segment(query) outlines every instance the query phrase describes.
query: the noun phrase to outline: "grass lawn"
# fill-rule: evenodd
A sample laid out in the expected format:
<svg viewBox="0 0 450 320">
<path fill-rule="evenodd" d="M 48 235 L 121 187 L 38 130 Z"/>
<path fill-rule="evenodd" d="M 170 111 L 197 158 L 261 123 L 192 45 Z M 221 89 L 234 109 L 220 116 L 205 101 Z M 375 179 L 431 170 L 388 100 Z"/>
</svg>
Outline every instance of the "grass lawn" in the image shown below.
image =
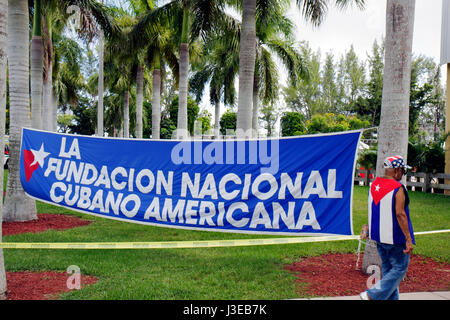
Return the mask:
<svg viewBox="0 0 450 320">
<path fill-rule="evenodd" d="M 294 282 L 295 278 L 290 272 L 283 270 L 283 266 L 306 256 L 318 255 L 330 252 L 356 252 L 358 243 L 354 241 L 332 242 L 226 248 L 170 249 L 136 250 L 30 250 L 4 249 L 6 271 L 18 271 L 29 270 L 38 271 L 47 270 L 66 271 L 69 265 L 78 265 L 83 275 L 92 275 L 100 278 L 97 283 L 78 291 L 73 291 L 62 296 L 67 299 L 269 299 L 285 299 L 298 297 Z M 37 234 L 23 234 L 3 237 L 5 242 L 79 242 L 166 241 L 227 239 L 261 238 L 264 236 L 182 230 L 147 226 L 104 219 L 74 212 L 38 202 L 38 213 L 62 213 L 74 215 L 94 221 L 89 226 L 63 231 L 49 231 Z M 415 231 L 424 231 L 442 229 L 450 229 L 450 198 L 441 195 L 410 192 L 411 201 L 410 210 Z M 442 234 L 416 236 L 417 245 L 414 252 L 441 261 L 450 262 L 450 233 Z M 353 216 L 354 232 L 359 233 L 360 228 L 367 220 L 367 199 L 368 187 L 355 187 Z"/>
</svg>

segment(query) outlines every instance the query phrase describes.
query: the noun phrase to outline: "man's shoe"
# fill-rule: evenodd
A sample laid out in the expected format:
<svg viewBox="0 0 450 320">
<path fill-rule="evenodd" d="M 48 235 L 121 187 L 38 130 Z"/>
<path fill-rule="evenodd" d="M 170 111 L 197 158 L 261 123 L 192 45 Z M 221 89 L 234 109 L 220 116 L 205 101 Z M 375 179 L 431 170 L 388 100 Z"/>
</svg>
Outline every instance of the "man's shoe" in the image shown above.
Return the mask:
<svg viewBox="0 0 450 320">
<path fill-rule="evenodd" d="M 361 291 L 360 296 L 361 300 L 370 300 L 370 299 L 366 291 L 362 292 Z"/>
</svg>

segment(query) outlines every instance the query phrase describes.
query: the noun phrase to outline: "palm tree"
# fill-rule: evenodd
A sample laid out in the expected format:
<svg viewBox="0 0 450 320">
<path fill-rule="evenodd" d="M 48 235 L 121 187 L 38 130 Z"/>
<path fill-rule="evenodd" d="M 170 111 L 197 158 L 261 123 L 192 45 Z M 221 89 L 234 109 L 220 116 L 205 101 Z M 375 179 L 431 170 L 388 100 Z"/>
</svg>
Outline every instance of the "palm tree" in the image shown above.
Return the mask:
<svg viewBox="0 0 450 320">
<path fill-rule="evenodd" d="M 100 31 L 108 37 L 114 37 L 119 33 L 119 29 L 112 19 L 112 11 L 104 5 L 93 0 L 50 0 L 44 2 L 43 19 L 43 24 L 45 44 L 44 74 L 43 95 L 43 129 L 56 132 L 57 104 L 53 88 L 53 80 L 52 76 L 54 67 L 53 42 L 54 37 L 62 33 L 65 27 L 68 18 L 67 9 L 71 6 L 77 6 L 80 10 L 81 15 L 80 18 L 81 24 L 77 30 L 79 35 L 90 41 L 99 33 L 98 26 L 102 27 Z"/>
<path fill-rule="evenodd" d="M 25 195 L 21 184 L 19 171 L 20 167 L 20 163 L 19 159 L 20 155 L 21 133 L 22 127 L 31 126 L 30 110 L 29 83 L 29 25 L 28 4 L 28 0 L 17 0 L 9 2 L 8 19 L 8 52 L 9 74 L 10 110 L 10 150 L 9 171 L 6 194 L 3 213 L 3 221 L 23 221 L 37 219 L 36 207 L 35 201 Z"/>
<path fill-rule="evenodd" d="M 238 100 L 237 123 L 237 128 L 236 133 L 238 137 L 246 137 L 251 138 L 252 117 L 253 95 L 254 74 L 256 55 L 256 0 L 242 0 L 242 25 L 240 37 L 239 62 L 239 93 Z"/>
<path fill-rule="evenodd" d="M 35 201 L 26 196 L 21 185 L 19 172 L 20 166 L 20 151 L 21 129 L 31 125 L 30 111 L 29 82 L 29 17 L 28 1 L 24 0 L 11 1 L 8 13 L 9 25 L 8 50 L 10 77 L 10 150 L 9 171 L 3 217 L 3 221 L 25 221 L 37 218 Z M 50 10 L 45 10 L 46 14 L 45 19 L 40 19 L 44 22 L 43 27 L 47 45 L 45 49 L 48 59 L 44 59 L 45 68 L 43 94 L 44 107 L 55 106 L 49 110 L 43 110 L 43 115 L 51 117 L 45 126 L 43 121 L 43 129 L 56 130 L 56 99 L 51 85 L 45 91 L 45 80 L 51 79 L 52 72 L 52 50 L 51 43 L 53 27 L 51 17 L 66 15 L 64 14 L 50 13 Z M 58 10 L 65 10 L 68 6 L 77 4 L 80 8 L 89 10 L 97 21 L 101 24 L 109 35 L 116 33 L 118 28 L 112 24 L 105 7 L 93 0 L 53 0 L 44 2 L 51 8 L 56 8 L 54 12 Z M 35 19 L 39 21 L 38 14 Z"/>
<path fill-rule="evenodd" d="M 43 76 L 43 58 L 44 50 L 42 37 L 41 8 L 41 0 L 35 0 L 34 4 L 33 29 L 33 33 L 30 50 L 30 60 L 31 68 L 30 66 L 31 102 L 32 124 L 33 128 L 42 129 L 42 98 Z"/>
<path fill-rule="evenodd" d="M 7 52 L 7 32 L 8 16 L 5 14 L 1 14 L 0 17 L 0 137 L 3 137 L 5 133 L 5 118 L 6 110 L 5 112 L 6 100 L 6 81 L 7 59 L 6 50 Z M 0 300 L 6 300 L 7 291 L 6 274 L 4 265 L 3 250 L 0 248 Z M 3 192 L 0 195 L 0 242 L 2 242 L 2 222 L 3 200 Z M 8 12 L 8 0 L 0 0 L 0 12 L 4 13 Z M 3 166 L 0 166 L 0 180 L 3 181 L 3 177 L 4 171 Z M 4 154 L 3 149 L 0 156 L 1 163 L 3 163 Z"/>
<path fill-rule="evenodd" d="M 100 29 L 99 38 L 99 43 L 98 54 L 99 58 L 98 63 L 99 63 L 98 76 L 98 94 L 97 115 L 97 135 L 101 137 L 104 135 L 104 103 L 103 105 L 104 99 L 104 38 L 103 33 Z"/>
<path fill-rule="evenodd" d="M 278 96 L 279 89 L 278 82 L 279 76 L 274 56 L 276 56 L 286 69 L 288 73 L 288 80 L 291 85 L 296 85 L 300 79 L 307 80 L 309 75 L 301 54 L 294 44 L 294 39 L 293 22 L 286 18 L 284 14 L 288 7 L 289 1 L 281 1 L 266 7 L 259 6 L 256 22 L 256 59 L 253 84 L 252 134 L 258 134 L 259 124 L 259 100 L 261 99 L 264 105 L 273 104 Z"/>
<path fill-rule="evenodd" d="M 376 175 L 380 177 L 383 173 L 383 169 L 382 165 L 385 158 L 391 155 L 396 154 L 400 155 L 407 159 L 408 142 L 409 110 L 411 67 L 412 44 L 414 24 L 415 0 L 388 0 L 386 10 L 385 66 L 384 71 L 382 101 L 380 124 L 378 142 L 377 167 Z M 363 263 L 363 272 L 367 273 L 367 267 L 371 265 L 377 265 L 381 268 L 381 261 L 377 252 L 376 246 L 366 246 Z"/>
<path fill-rule="evenodd" d="M 190 55 L 190 46 L 197 37 L 203 36 L 213 29 L 216 22 L 223 20 L 226 15 L 223 10 L 226 1 L 214 0 L 172 0 L 166 4 L 153 10 L 143 17 L 138 25 L 139 29 L 153 28 L 157 28 L 157 22 L 167 19 L 173 21 L 173 27 L 176 31 L 176 37 L 180 44 L 179 55 L 179 102 L 177 122 L 178 135 L 182 138 L 187 137 L 188 128 L 187 123 L 187 106 L 188 84 L 188 78 Z"/>
<path fill-rule="evenodd" d="M 379 176 L 383 173 L 382 165 L 385 158 L 393 154 L 397 154 L 407 158 L 409 114 L 409 108 L 411 69 L 412 43 L 414 24 L 415 0 L 388 0 L 387 4 L 386 19 L 385 60 L 381 115 L 380 122 L 377 164 L 377 175 Z"/>
<path fill-rule="evenodd" d="M 209 95 L 211 104 L 215 106 L 214 138 L 218 139 L 220 135 L 220 120 L 221 100 L 225 105 L 234 106 L 236 98 L 235 81 L 239 68 L 238 56 L 236 52 L 239 35 L 239 24 L 235 22 L 233 25 L 225 25 L 216 32 L 212 33 L 205 42 L 203 56 L 205 57 L 199 65 L 194 66 L 195 73 L 190 80 L 190 91 L 195 97 L 198 104 L 202 98 L 205 87 L 209 83 L 210 90 Z"/>
<path fill-rule="evenodd" d="M 266 8 L 271 6 L 277 2 L 277 0 L 242 0 L 242 25 L 240 41 L 240 49 L 239 88 L 238 108 L 237 121 L 237 134 L 249 137 L 252 123 L 252 102 L 254 78 L 254 72 L 256 56 L 256 21 L 255 16 L 257 13 L 257 8 Z M 328 9 L 328 5 L 332 0 L 295 0 L 304 17 L 318 27 L 322 21 Z M 360 8 L 364 8 L 365 0 L 334 0 L 334 2 L 338 8 L 343 9 L 352 3 L 356 4 Z"/>
</svg>

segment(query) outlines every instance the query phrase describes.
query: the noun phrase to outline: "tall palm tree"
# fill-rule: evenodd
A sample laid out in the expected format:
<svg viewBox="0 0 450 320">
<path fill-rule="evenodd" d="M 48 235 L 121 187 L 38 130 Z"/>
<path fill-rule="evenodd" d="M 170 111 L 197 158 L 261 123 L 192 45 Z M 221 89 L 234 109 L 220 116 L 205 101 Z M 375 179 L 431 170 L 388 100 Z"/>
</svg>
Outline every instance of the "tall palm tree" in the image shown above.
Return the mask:
<svg viewBox="0 0 450 320">
<path fill-rule="evenodd" d="M 266 7 L 260 6 L 257 7 L 256 25 L 256 59 L 253 84 L 252 111 L 252 133 L 257 135 L 259 127 L 259 111 L 260 99 L 265 106 L 275 101 L 278 96 L 279 87 L 278 82 L 279 76 L 274 56 L 276 56 L 286 69 L 288 73 L 288 80 L 291 85 L 296 85 L 300 79 L 304 80 L 308 80 L 308 71 L 304 61 L 300 52 L 294 45 L 294 23 L 285 17 L 285 13 L 288 8 L 289 1 L 279 1 Z"/>
<path fill-rule="evenodd" d="M 209 83 L 210 92 L 209 93 L 210 103 L 215 106 L 214 138 L 218 139 L 220 135 L 220 124 L 221 100 L 225 105 L 234 106 L 236 98 L 235 82 L 239 69 L 239 58 L 237 54 L 237 45 L 239 37 L 239 30 L 240 24 L 236 22 L 232 24 L 226 24 L 216 32 L 208 36 L 204 44 L 203 51 L 204 58 L 200 64 L 194 66 L 194 74 L 190 80 L 190 90 L 196 99 L 198 104 L 202 98 L 205 87 Z"/>
<path fill-rule="evenodd" d="M 33 128 L 42 129 L 42 98 L 43 76 L 43 57 L 44 51 L 42 35 L 41 9 L 41 0 L 34 0 L 33 33 L 30 50 L 30 66 L 31 104 L 32 124 Z"/>
<path fill-rule="evenodd" d="M 10 1 L 8 11 L 8 53 L 9 75 L 10 109 L 10 150 L 9 171 L 6 194 L 3 213 L 3 221 L 23 221 L 37 219 L 36 207 L 35 201 L 25 195 L 24 191 L 21 184 L 19 171 L 20 167 L 19 156 L 20 158 L 21 129 L 31 125 L 30 111 L 29 82 L 29 25 L 28 4 L 28 0 L 17 0 Z"/>
<path fill-rule="evenodd" d="M 188 132 L 187 121 L 187 106 L 188 84 L 188 78 L 190 55 L 190 44 L 201 35 L 203 36 L 213 29 L 216 22 L 224 18 L 226 15 L 223 10 L 226 1 L 214 0 L 172 0 L 166 4 L 153 10 L 140 21 L 139 27 L 143 29 L 148 28 L 156 28 L 155 22 L 164 19 L 170 19 L 174 22 L 172 28 L 177 29 L 176 37 L 180 44 L 179 51 L 179 103 L 177 121 L 178 134 L 181 138 L 185 138 Z"/>
<path fill-rule="evenodd" d="M 393 154 L 397 154 L 407 158 L 408 140 L 409 110 L 411 71 L 412 42 L 414 27 L 415 0 L 388 0 L 387 4 L 386 19 L 385 58 L 381 115 L 380 122 L 377 164 L 377 176 L 382 174 L 382 165 L 385 158 Z"/>
<path fill-rule="evenodd" d="M 239 60 L 240 64 L 239 69 L 239 91 L 238 100 L 237 123 L 237 128 L 236 132 L 238 137 L 246 137 L 251 138 L 252 117 L 254 73 L 256 56 L 256 0 L 242 0 L 242 24 L 239 51 Z"/>
<path fill-rule="evenodd" d="M 382 102 L 378 144 L 377 164 L 376 173 L 380 177 L 383 173 L 383 169 L 382 165 L 385 158 L 391 155 L 397 154 L 402 156 L 407 160 L 409 121 L 409 108 L 410 90 L 412 45 L 414 26 L 415 0 L 388 0 L 386 10 L 385 66 L 384 69 Z M 371 265 L 378 265 L 381 269 L 381 261 L 375 246 L 366 246 L 362 268 L 363 272 L 367 273 L 367 267 Z"/>
<path fill-rule="evenodd" d="M 44 6 L 42 11 L 44 17 L 43 22 L 45 46 L 44 73 L 43 96 L 43 129 L 51 131 L 56 131 L 57 106 L 56 99 L 53 88 L 53 79 L 52 77 L 54 65 L 53 47 L 53 39 L 64 31 L 67 19 L 71 16 L 67 14 L 67 9 L 71 6 L 76 5 L 80 10 L 81 15 L 80 18 L 81 24 L 77 30 L 79 36 L 83 37 L 89 41 L 99 33 L 98 26 L 100 26 L 102 34 L 104 34 L 108 37 L 115 37 L 120 31 L 118 27 L 114 22 L 112 18 L 113 13 L 109 8 L 98 2 L 93 0 L 48 0 L 43 3 Z"/>
<path fill-rule="evenodd" d="M 104 135 L 104 38 L 103 33 L 100 29 L 99 37 L 98 54 L 99 58 L 98 63 L 99 63 L 98 74 L 98 93 L 97 114 L 97 135 L 101 137 Z"/>
<path fill-rule="evenodd" d="M 239 87 L 239 91 L 237 121 L 237 133 L 242 136 L 249 136 L 252 123 L 252 104 L 254 77 L 254 72 L 256 56 L 256 21 L 255 16 L 257 13 L 257 8 L 265 8 L 270 6 L 277 2 L 277 0 L 242 0 L 242 27 L 240 41 L 240 50 Z M 317 26 L 323 21 L 330 3 L 334 2 L 338 8 L 343 9 L 354 2 L 360 8 L 364 7 L 365 0 L 296 0 L 297 4 L 306 20 L 310 21 Z"/>
<path fill-rule="evenodd" d="M 0 16 L 0 137 L 3 137 L 5 133 L 5 118 L 6 110 L 5 112 L 6 100 L 6 81 L 7 59 L 7 33 L 8 15 L 5 13 L 8 12 L 8 0 L 0 0 L 0 12 L 2 13 Z M 0 248 L 0 300 L 6 300 L 7 291 L 6 274 L 4 265 L 3 250 Z M 3 192 L 0 195 L 0 242 L 2 242 L 2 222 L 3 200 Z M 3 177 L 4 171 L 3 166 L 0 166 L 0 181 L 3 181 Z M 3 163 L 4 154 L 3 149 L 0 155 L 0 163 Z"/>
<path fill-rule="evenodd" d="M 20 152 L 21 128 L 31 126 L 30 110 L 29 81 L 29 15 L 28 0 L 16 0 L 11 2 L 8 14 L 9 23 L 8 52 L 10 76 L 10 151 L 9 170 L 3 217 L 3 221 L 25 221 L 37 218 L 35 201 L 26 196 L 21 185 L 19 172 L 20 166 Z M 93 0 L 54 0 L 45 2 L 45 4 L 64 12 L 61 16 L 65 15 L 65 9 L 71 5 L 78 5 L 83 9 L 89 10 L 97 21 L 102 25 L 108 34 L 116 33 L 116 26 L 112 24 L 105 7 Z M 50 115 L 50 125 L 42 127 L 56 130 L 56 124 L 56 105 L 53 90 L 47 90 L 51 93 L 50 100 L 43 89 L 43 95 L 44 106 L 55 106 L 47 112 L 43 111 L 44 116 Z M 51 43 L 52 25 L 47 25 L 47 43 Z M 47 63 L 52 61 L 51 46 L 46 46 L 48 58 Z M 51 62 L 46 68 L 47 79 L 51 77 Z M 41 20 L 49 22 L 50 11 L 46 10 L 46 18 Z"/>
</svg>

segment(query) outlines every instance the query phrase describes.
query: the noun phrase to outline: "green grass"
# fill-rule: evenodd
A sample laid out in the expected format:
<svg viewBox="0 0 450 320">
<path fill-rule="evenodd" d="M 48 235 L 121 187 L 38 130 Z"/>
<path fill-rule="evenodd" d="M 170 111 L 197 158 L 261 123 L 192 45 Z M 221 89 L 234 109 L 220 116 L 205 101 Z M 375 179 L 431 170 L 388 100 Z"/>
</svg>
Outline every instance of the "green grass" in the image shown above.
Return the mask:
<svg viewBox="0 0 450 320">
<path fill-rule="evenodd" d="M 66 271 L 69 265 L 78 265 L 83 275 L 93 275 L 99 278 L 98 282 L 79 291 L 75 290 L 61 297 L 67 299 L 287 299 L 302 296 L 293 274 L 283 269 L 284 265 L 308 256 L 318 255 L 330 252 L 356 252 L 358 241 L 332 242 L 228 248 L 129 250 L 30 250 L 4 249 L 6 271 L 32 270 L 36 271 L 47 270 Z M 250 235 L 194 231 L 153 227 L 104 219 L 78 213 L 38 202 L 38 213 L 63 213 L 82 217 L 94 221 L 90 225 L 65 231 L 49 231 L 37 234 L 24 234 L 4 237 L 4 242 L 77 242 L 168 241 L 260 238 L 262 235 Z M 411 192 L 411 216 L 415 231 L 423 231 L 441 229 L 450 229 L 450 198 L 440 195 Z M 414 252 L 441 261 L 450 262 L 449 234 L 416 236 L 417 245 Z M 359 233 L 360 228 L 367 220 L 367 187 L 354 187 L 353 216 L 354 232 Z"/>
</svg>

